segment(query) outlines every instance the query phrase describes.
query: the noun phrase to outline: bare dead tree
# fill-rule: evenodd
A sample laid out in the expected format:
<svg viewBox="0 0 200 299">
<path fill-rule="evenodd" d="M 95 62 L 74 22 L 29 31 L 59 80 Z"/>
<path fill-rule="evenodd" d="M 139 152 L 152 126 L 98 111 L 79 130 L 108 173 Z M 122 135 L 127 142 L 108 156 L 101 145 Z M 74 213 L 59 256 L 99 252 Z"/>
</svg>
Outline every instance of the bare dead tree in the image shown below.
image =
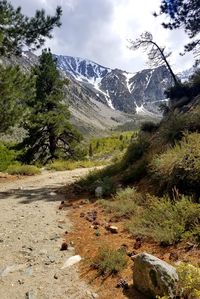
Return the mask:
<svg viewBox="0 0 200 299">
<path fill-rule="evenodd" d="M 131 40 L 128 40 L 130 44 L 129 49 L 134 50 L 136 50 L 140 48 L 143 48 L 145 52 L 147 52 L 148 57 L 150 64 L 152 67 L 156 67 L 162 65 L 166 65 L 166 66 L 170 73 L 173 79 L 175 85 L 179 85 L 180 84 L 178 79 L 174 73 L 168 61 L 168 58 L 171 54 L 171 52 L 167 53 L 165 53 L 166 51 L 165 47 L 160 47 L 153 39 L 153 35 L 149 32 L 145 32 L 141 34 L 139 38 L 138 37 L 135 41 Z"/>
</svg>

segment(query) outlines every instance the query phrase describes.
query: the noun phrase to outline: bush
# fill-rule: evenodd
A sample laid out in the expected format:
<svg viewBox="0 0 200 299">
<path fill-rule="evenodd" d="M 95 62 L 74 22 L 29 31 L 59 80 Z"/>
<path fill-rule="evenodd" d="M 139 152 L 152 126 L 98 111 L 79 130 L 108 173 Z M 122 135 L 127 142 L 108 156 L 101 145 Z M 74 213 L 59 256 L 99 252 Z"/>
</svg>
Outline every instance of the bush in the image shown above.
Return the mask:
<svg viewBox="0 0 200 299">
<path fill-rule="evenodd" d="M 171 114 L 170 118 L 169 118 L 165 121 L 163 121 L 160 127 L 160 134 L 164 141 L 173 145 L 176 143 L 174 142 L 181 140 L 184 135 L 185 132 L 191 133 L 194 132 L 200 132 L 200 107 L 198 106 L 191 111 L 190 111 L 186 114 Z"/>
<path fill-rule="evenodd" d="M 177 100 L 182 98 L 183 97 L 187 96 L 190 97 L 191 95 L 191 89 L 188 83 L 182 83 L 184 84 L 176 85 L 171 87 L 167 90 L 165 92 L 166 97 L 173 101 L 173 100 Z"/>
<path fill-rule="evenodd" d="M 200 186 L 200 133 L 192 133 L 190 134 L 186 134 L 182 141 L 162 154 L 157 156 L 152 162 L 151 165 L 152 172 L 159 182 L 162 188 L 166 187 L 169 191 L 175 186 L 182 192 L 188 193 L 190 192 L 198 194 Z"/>
<path fill-rule="evenodd" d="M 51 170 L 62 171 L 69 170 L 73 170 L 79 168 L 89 168 L 91 167 L 103 165 L 103 162 L 94 161 L 86 160 L 80 161 L 62 160 L 56 160 L 51 163 L 47 165 L 47 169 Z"/>
<path fill-rule="evenodd" d="M 2 144 L 0 144 L 0 171 L 5 171 L 8 167 L 9 165 L 14 163 L 16 159 L 17 154 L 16 153 L 14 150 L 10 150 L 6 145 Z"/>
<path fill-rule="evenodd" d="M 177 271 L 179 276 L 178 290 L 178 294 L 184 298 L 191 298 L 196 299 L 200 298 L 200 268 L 197 268 L 190 264 L 182 263 L 177 267 Z"/>
<path fill-rule="evenodd" d="M 183 197 L 178 201 L 174 203 L 167 197 L 159 199 L 155 197 L 151 197 L 149 196 L 147 204 L 137 215 L 135 215 L 127 225 L 128 231 L 135 236 L 146 236 L 151 238 L 160 243 L 168 245 L 174 244 L 184 239 L 192 239 L 196 238 L 196 230 L 199 226 L 200 222 L 200 205 L 192 202 L 189 198 Z"/>
<path fill-rule="evenodd" d="M 96 188 L 96 187 L 101 186 L 102 188 L 103 197 L 105 197 L 110 196 L 116 192 L 116 187 L 114 183 L 112 178 L 106 176 L 101 179 L 96 181 L 95 184 L 95 190 Z"/>
<path fill-rule="evenodd" d="M 35 166 L 31 165 L 24 165 L 16 164 L 14 165 L 10 165 L 7 170 L 8 173 L 12 175 L 25 175 L 29 176 L 39 174 L 41 173 L 40 169 Z"/>
<path fill-rule="evenodd" d="M 141 131 L 150 133 L 154 133 L 159 128 L 159 124 L 157 124 L 151 121 L 147 121 L 143 123 L 142 123 L 141 127 Z"/>
<path fill-rule="evenodd" d="M 115 165 L 111 165 L 106 167 L 106 168 L 99 170 L 95 170 L 91 171 L 88 175 L 79 181 L 78 184 L 82 189 L 83 190 L 88 191 L 92 193 L 95 191 L 96 187 L 101 186 L 102 186 L 106 195 L 109 195 L 115 192 L 115 187 L 113 179 L 111 177 L 119 173 L 120 169 L 120 163 L 116 163 Z M 110 191 L 110 192 L 107 191 L 111 190 Z"/>
<path fill-rule="evenodd" d="M 182 263 L 177 267 L 178 277 L 179 275 L 179 280 L 177 284 L 177 298 L 192 299 L 199 299 L 200 297 L 200 268 L 195 267 L 190 264 Z M 159 299 L 170 299 L 170 297 L 166 296 L 162 297 L 156 297 Z"/>
<path fill-rule="evenodd" d="M 126 267 L 127 263 L 127 257 L 126 252 L 122 249 L 116 250 L 112 249 L 107 246 L 106 246 L 99 248 L 98 254 L 94 260 L 94 263 L 97 268 L 100 275 L 108 275 L 115 274 L 121 271 Z"/>
<path fill-rule="evenodd" d="M 122 177 L 122 181 L 124 184 L 133 183 L 137 182 L 145 176 L 147 172 L 147 168 L 148 164 L 146 160 L 147 159 L 142 159 L 136 162 L 132 165 L 130 165 L 130 166 L 127 170 L 123 172 Z"/>
<path fill-rule="evenodd" d="M 126 152 L 123 159 L 122 160 L 122 168 L 127 168 L 125 167 L 129 166 L 141 158 L 147 149 L 149 145 L 148 141 L 146 140 L 138 140 L 138 141 L 131 143 Z"/>
<path fill-rule="evenodd" d="M 133 215 L 137 213 L 138 209 L 138 202 L 142 203 L 142 198 L 141 194 L 137 193 L 135 189 L 129 187 L 125 189 L 118 191 L 115 196 L 113 196 L 112 200 L 100 200 L 101 205 L 105 208 L 105 211 L 109 213 L 112 212 L 115 216 L 120 217 L 124 217 L 129 218 Z"/>
<path fill-rule="evenodd" d="M 166 121 L 162 123 L 160 130 L 160 134 L 166 143 L 170 143 L 170 144 L 174 145 L 177 140 L 181 140 L 183 136 L 184 132 L 186 129 L 187 120 L 186 120 L 185 116 L 174 115 L 170 115 L 172 116 Z"/>
</svg>

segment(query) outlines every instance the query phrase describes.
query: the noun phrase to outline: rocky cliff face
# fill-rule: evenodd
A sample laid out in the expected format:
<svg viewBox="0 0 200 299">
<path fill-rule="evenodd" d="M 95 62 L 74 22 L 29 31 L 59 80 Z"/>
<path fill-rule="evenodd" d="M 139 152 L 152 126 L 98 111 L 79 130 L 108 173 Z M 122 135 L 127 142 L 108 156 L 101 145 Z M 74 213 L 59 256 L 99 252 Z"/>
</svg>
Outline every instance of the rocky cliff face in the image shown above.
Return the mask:
<svg viewBox="0 0 200 299">
<path fill-rule="evenodd" d="M 164 92 L 172 83 L 171 76 L 164 65 L 154 69 L 146 69 L 136 73 L 128 73 L 124 71 L 116 69 L 112 70 L 108 68 L 99 65 L 91 61 L 67 56 L 55 56 L 57 59 L 58 67 L 65 75 L 69 76 L 80 83 L 80 85 L 93 92 L 99 101 L 105 104 L 114 110 L 122 111 L 128 113 L 141 113 L 145 114 L 158 113 L 158 107 L 161 101 L 165 100 Z"/>
</svg>

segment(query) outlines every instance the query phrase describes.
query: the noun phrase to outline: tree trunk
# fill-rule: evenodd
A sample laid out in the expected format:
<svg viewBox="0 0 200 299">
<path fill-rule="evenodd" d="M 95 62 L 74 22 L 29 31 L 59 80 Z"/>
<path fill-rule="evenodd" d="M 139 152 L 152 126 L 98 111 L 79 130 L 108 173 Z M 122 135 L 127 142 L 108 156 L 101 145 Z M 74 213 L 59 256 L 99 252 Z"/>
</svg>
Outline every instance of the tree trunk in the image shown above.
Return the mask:
<svg viewBox="0 0 200 299">
<path fill-rule="evenodd" d="M 53 128 L 51 128 L 53 127 L 49 128 L 49 149 L 51 157 L 51 159 L 57 158 L 56 157 L 55 153 L 56 151 L 57 146 L 56 143 L 56 138 Z"/>
</svg>

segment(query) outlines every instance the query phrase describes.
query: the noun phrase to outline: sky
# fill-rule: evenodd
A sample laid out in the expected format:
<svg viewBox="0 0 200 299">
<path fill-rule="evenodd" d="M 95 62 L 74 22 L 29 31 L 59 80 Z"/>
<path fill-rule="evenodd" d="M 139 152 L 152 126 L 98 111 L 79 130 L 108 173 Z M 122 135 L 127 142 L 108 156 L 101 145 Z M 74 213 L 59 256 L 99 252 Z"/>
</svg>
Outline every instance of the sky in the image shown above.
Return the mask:
<svg viewBox="0 0 200 299">
<path fill-rule="evenodd" d="M 135 72 L 148 67 L 147 62 L 147 56 L 142 49 L 135 51 L 129 49 L 129 39 L 133 40 L 139 36 L 143 31 L 150 31 L 153 35 L 155 41 L 161 46 L 166 46 L 166 49 L 172 52 L 170 59 L 170 63 L 176 72 L 190 68 L 194 62 L 191 53 L 184 56 L 179 55 L 188 39 L 184 32 L 181 30 L 172 31 L 164 29 L 161 24 L 163 20 L 161 17 L 156 18 L 151 14 L 155 11 L 159 12 L 159 7 L 161 0 L 33 0 L 11 0 L 11 3 L 16 7 L 21 5 L 23 13 L 29 16 L 33 16 L 36 9 L 44 8 L 48 14 L 54 14 L 57 4 L 63 8 L 62 27 L 54 29 L 53 33 L 54 38 L 46 42 L 45 46 L 50 48 L 54 54 L 75 56 L 92 60 L 104 66 L 121 69 L 130 72 Z"/>
</svg>

